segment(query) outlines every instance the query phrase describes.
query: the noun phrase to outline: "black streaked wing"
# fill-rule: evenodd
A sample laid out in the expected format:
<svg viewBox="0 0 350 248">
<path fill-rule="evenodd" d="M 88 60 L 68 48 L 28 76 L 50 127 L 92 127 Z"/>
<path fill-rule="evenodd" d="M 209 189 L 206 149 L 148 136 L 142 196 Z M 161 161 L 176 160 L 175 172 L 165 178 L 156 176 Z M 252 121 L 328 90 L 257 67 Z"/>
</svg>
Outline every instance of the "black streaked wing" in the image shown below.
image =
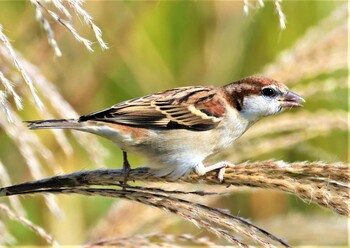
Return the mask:
<svg viewBox="0 0 350 248">
<path fill-rule="evenodd" d="M 146 128 L 163 129 L 188 129 L 201 131 L 211 129 L 219 124 L 225 111 L 225 106 L 216 94 L 218 88 L 210 87 L 184 87 L 166 91 L 143 97 L 134 99 L 117 104 L 108 109 L 80 117 L 79 121 L 86 121 L 91 120 L 115 123 Z"/>
</svg>

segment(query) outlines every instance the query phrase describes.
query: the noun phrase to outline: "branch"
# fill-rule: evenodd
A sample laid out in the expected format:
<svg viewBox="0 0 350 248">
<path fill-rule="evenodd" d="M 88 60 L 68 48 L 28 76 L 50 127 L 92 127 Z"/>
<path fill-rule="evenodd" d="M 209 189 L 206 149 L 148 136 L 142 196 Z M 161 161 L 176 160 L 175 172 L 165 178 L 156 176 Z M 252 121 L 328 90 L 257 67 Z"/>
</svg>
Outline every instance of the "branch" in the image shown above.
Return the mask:
<svg viewBox="0 0 350 248">
<path fill-rule="evenodd" d="M 349 187 L 348 182 L 350 178 L 350 171 L 348 166 L 340 163 L 333 164 L 329 164 L 318 162 L 302 162 L 288 163 L 281 161 L 264 161 L 260 162 L 243 163 L 226 169 L 223 183 L 219 183 L 214 172 L 210 172 L 203 176 L 199 176 L 192 173 L 187 177 L 181 178 L 177 181 L 195 184 L 226 185 L 224 186 L 245 186 L 278 190 L 293 194 L 309 202 L 313 202 L 330 209 L 339 214 L 349 216 Z M 120 181 L 123 181 L 123 174 L 122 170 L 103 169 L 90 171 L 83 171 L 20 184 L 7 187 L 0 189 L 0 196 L 32 193 L 36 190 L 59 189 L 70 187 L 103 186 L 120 186 Z M 152 168 L 140 167 L 130 171 L 129 180 L 148 182 L 172 182 L 168 177 L 155 177 Z"/>
</svg>

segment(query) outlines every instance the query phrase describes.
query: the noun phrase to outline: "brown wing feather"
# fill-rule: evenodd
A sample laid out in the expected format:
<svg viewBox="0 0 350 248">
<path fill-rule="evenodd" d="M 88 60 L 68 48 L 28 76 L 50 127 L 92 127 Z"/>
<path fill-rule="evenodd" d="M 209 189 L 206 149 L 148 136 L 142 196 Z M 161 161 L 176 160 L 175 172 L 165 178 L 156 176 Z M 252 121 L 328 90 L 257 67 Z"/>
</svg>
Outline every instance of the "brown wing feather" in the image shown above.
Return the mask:
<svg viewBox="0 0 350 248">
<path fill-rule="evenodd" d="M 91 120 L 115 123 L 146 128 L 163 129 L 173 129 L 178 128 L 196 130 L 201 131 L 210 129 L 218 125 L 224 114 L 225 110 L 225 106 L 219 98 L 217 94 L 218 88 L 212 87 L 184 87 L 166 91 L 143 97 L 134 99 L 117 104 L 108 109 L 88 115 L 80 117 L 79 122 Z"/>
</svg>

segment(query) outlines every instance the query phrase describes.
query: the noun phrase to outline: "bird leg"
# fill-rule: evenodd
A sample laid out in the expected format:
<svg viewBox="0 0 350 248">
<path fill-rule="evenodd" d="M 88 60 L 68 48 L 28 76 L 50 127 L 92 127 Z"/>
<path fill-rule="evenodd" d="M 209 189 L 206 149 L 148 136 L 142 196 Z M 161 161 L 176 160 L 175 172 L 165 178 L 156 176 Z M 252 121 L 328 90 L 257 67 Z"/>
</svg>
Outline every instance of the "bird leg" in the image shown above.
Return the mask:
<svg viewBox="0 0 350 248">
<path fill-rule="evenodd" d="M 224 178 L 224 175 L 226 167 L 230 167 L 235 165 L 230 162 L 226 161 L 222 161 L 206 167 L 202 164 L 198 165 L 194 168 L 195 173 L 199 175 L 203 175 L 211 171 L 218 170 L 217 179 L 221 182 L 223 182 Z"/>
<path fill-rule="evenodd" d="M 123 183 L 123 185 L 127 185 L 127 183 L 129 175 L 131 168 L 127 158 L 127 152 L 123 151 L 123 170 L 122 168 L 124 178 Z"/>
</svg>

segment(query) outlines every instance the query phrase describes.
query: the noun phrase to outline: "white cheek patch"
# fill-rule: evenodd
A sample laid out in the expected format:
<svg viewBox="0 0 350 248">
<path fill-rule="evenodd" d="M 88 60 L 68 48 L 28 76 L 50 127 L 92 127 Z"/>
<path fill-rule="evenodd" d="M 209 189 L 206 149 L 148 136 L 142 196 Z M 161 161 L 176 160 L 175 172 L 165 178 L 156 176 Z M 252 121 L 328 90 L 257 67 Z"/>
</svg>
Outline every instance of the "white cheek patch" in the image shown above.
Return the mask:
<svg viewBox="0 0 350 248">
<path fill-rule="evenodd" d="M 246 118 L 252 121 L 256 121 L 266 116 L 273 115 L 279 112 L 279 105 L 277 100 L 273 98 L 269 98 L 261 96 L 255 95 L 253 96 L 248 96 L 244 98 L 243 103 L 243 108 L 241 112 L 242 115 Z"/>
</svg>

